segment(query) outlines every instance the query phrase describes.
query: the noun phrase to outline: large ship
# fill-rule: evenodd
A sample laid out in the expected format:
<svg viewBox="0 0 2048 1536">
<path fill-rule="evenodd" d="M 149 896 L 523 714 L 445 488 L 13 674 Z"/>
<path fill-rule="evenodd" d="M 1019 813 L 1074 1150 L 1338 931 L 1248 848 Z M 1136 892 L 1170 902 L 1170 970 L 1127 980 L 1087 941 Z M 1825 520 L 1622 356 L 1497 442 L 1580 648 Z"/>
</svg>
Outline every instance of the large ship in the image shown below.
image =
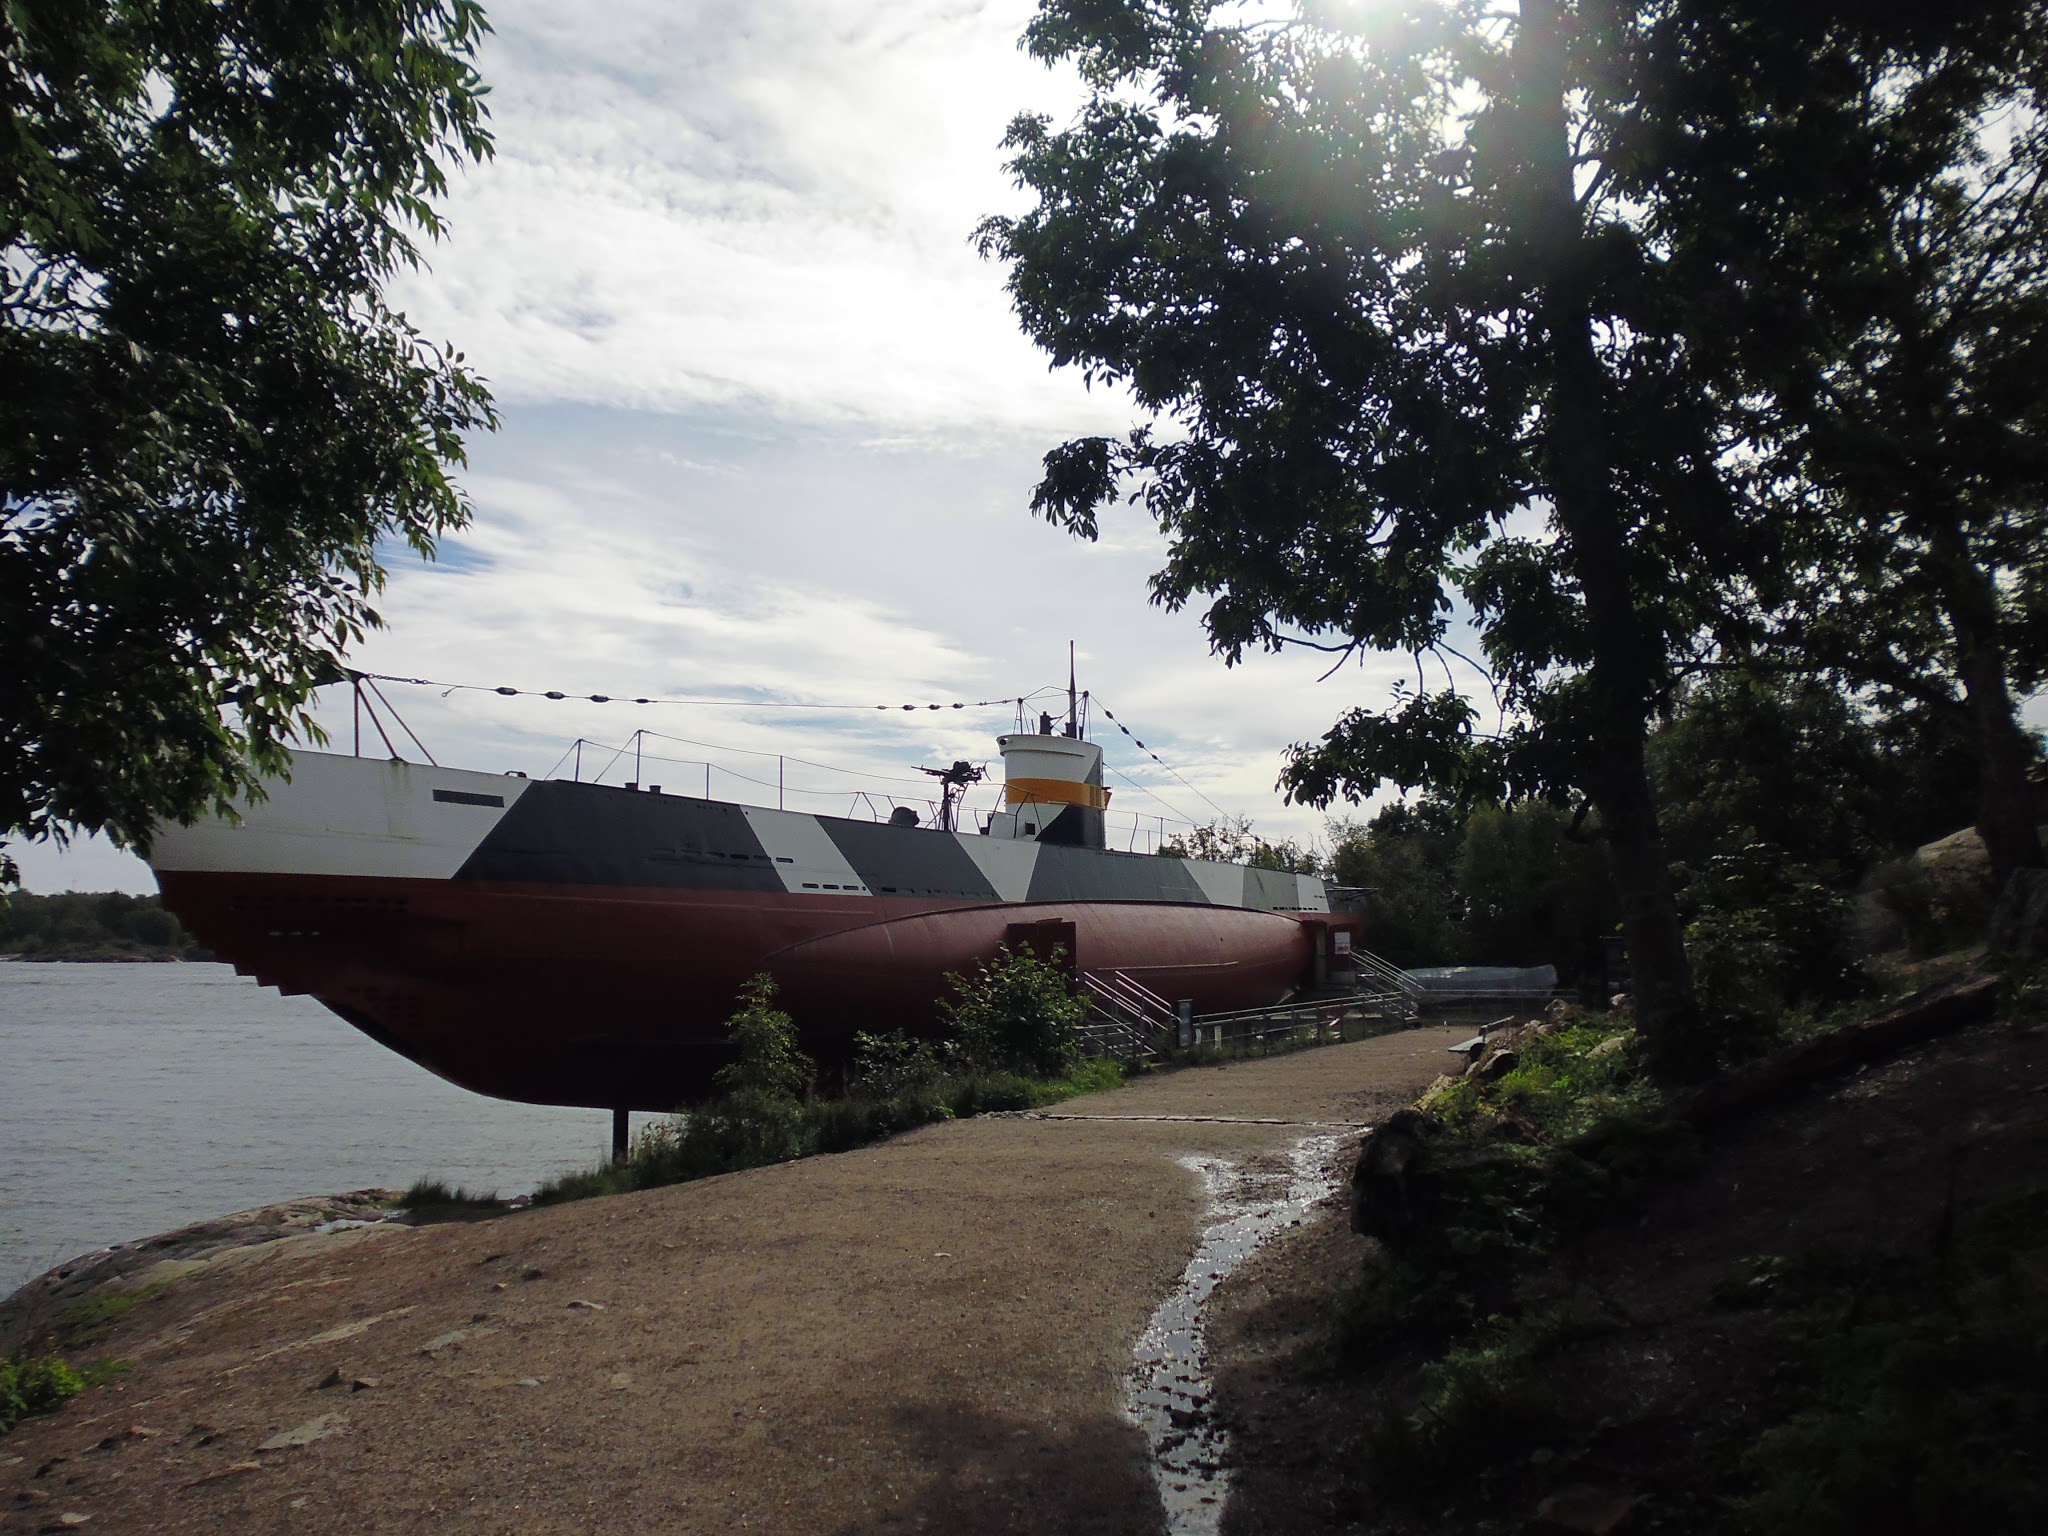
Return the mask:
<svg viewBox="0 0 2048 1536">
<path fill-rule="evenodd" d="M 1005 778 L 1001 806 L 968 831 L 955 826 L 951 793 L 927 826 L 905 807 L 886 820 L 840 818 L 623 786 L 458 770 L 391 759 L 306 752 L 242 816 L 162 829 L 150 855 L 166 904 L 201 943 L 257 981 L 317 999 L 366 1034 L 459 1085 L 494 1096 L 537 1103 L 665 1111 L 705 1096 L 729 1051 L 725 1023 L 748 979 L 769 972 L 813 1055 L 842 1060 L 855 1030 L 936 1032 L 948 973 L 965 973 L 1007 944 L 1061 955 L 1080 980 L 1101 977 L 1197 1013 L 1268 1006 L 1318 982 L 1348 957 L 1356 924 L 1313 875 L 1105 848 L 1103 751 L 1072 724 L 999 736 Z"/>
</svg>

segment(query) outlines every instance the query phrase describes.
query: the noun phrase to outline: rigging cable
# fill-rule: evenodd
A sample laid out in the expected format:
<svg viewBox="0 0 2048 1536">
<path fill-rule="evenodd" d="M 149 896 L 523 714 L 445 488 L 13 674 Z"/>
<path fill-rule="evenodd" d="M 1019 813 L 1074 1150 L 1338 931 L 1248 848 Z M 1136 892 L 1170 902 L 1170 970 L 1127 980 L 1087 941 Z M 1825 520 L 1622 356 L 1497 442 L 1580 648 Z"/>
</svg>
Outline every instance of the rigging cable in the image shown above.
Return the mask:
<svg viewBox="0 0 2048 1536">
<path fill-rule="evenodd" d="M 1184 815 L 1179 808 L 1166 801 L 1156 792 L 1105 760 L 1105 767 L 1132 788 L 1163 806 L 1172 814 L 1171 819 L 1192 829 L 1200 825 Z M 1139 813 L 1132 812 L 1134 819 Z"/>
<path fill-rule="evenodd" d="M 1198 788 L 1167 764 L 1115 716 L 1096 694 L 1093 698 L 1094 704 L 1101 709 L 1103 715 L 1155 763 L 1214 810 L 1228 822 L 1231 815 Z"/>
</svg>

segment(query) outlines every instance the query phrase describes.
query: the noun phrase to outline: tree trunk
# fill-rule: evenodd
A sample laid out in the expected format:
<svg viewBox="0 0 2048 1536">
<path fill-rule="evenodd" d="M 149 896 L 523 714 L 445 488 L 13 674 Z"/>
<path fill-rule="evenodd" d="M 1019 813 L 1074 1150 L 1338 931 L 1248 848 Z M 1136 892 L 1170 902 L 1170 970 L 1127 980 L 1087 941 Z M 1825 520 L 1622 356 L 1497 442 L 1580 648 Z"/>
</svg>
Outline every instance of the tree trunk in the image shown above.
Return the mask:
<svg viewBox="0 0 2048 1536">
<path fill-rule="evenodd" d="M 1551 498 L 1568 539 L 1590 631 L 1592 705 L 1585 744 L 1584 786 L 1602 816 L 1623 911 L 1638 1023 L 1656 1070 L 1666 1078 L 1685 1077 L 1711 1066 L 1711 1047 L 1704 1041 L 1644 760 L 1649 720 L 1664 657 L 1664 637 L 1646 632 L 1636 613 L 1623 525 L 1612 489 L 1604 398 L 1607 380 L 1597 357 L 1565 107 L 1563 46 L 1558 0 L 1524 0 L 1516 46 L 1524 161 L 1530 181 L 1531 249 L 1552 366 L 1546 431 Z"/>
<path fill-rule="evenodd" d="M 1979 805 L 1976 826 L 1983 840 L 1996 878 L 2001 884 L 2015 869 L 2044 867 L 2034 788 L 2028 780 L 2029 754 L 2026 738 L 2013 710 L 2003 663 L 2002 646 L 1982 645 L 1964 661 L 1962 678 L 1979 748 Z"/>
<path fill-rule="evenodd" d="M 1990 578 L 1973 557 L 1953 520 L 1943 519 L 1933 540 L 1933 552 L 1941 573 L 1943 609 L 1953 638 L 1956 672 L 1961 682 L 1978 749 L 1979 797 L 1976 825 L 1999 885 L 2015 870 L 2045 865 L 2034 793 L 2027 776 L 2031 758 L 2025 733 L 2017 717 L 2007 680 L 2005 648 L 1998 634 L 1997 595 Z"/>
</svg>

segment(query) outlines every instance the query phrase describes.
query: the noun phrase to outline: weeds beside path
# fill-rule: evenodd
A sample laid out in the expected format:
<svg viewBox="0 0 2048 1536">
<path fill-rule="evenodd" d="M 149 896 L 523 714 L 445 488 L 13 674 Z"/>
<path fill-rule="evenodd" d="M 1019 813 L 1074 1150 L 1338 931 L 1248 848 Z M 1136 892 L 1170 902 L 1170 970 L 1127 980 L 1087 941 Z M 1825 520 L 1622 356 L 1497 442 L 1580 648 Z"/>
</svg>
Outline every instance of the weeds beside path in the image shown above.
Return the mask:
<svg viewBox="0 0 2048 1536">
<path fill-rule="evenodd" d="M 931 1080 L 881 1096 L 860 1094 L 804 1101 L 742 1090 L 655 1123 L 637 1137 L 626 1159 L 555 1178 L 536 1192 L 534 1202 L 541 1205 L 661 1187 L 815 1155 L 851 1150 L 927 1125 L 989 1113 L 1038 1107 L 1121 1086 L 1126 1081 L 1124 1067 L 1113 1061 L 1092 1061 L 1050 1080 L 1011 1073 L 964 1073 Z"/>
</svg>

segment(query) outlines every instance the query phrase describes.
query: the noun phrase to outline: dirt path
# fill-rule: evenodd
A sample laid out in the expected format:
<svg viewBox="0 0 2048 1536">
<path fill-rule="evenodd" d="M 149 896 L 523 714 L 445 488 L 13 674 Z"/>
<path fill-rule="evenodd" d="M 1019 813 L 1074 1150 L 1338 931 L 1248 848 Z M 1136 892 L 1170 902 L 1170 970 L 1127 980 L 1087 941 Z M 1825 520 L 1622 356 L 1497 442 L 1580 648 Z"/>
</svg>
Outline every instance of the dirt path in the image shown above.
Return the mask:
<svg viewBox="0 0 2048 1536">
<path fill-rule="evenodd" d="M 1134 1336 L 1184 1266 L 1201 1230 L 1201 1190 L 1175 1157 L 1196 1153 L 1271 1164 L 1312 1128 L 1367 1124 L 1404 1102 L 1437 1072 L 1450 1033 L 1431 1029 L 1230 1067 L 1168 1073 L 1034 1117 L 992 1117 L 930 1128 L 886 1145 L 665 1189 L 450 1227 L 379 1227 L 273 1243 L 204 1266 L 133 1310 L 104 1341 L 104 1353 L 132 1363 L 127 1376 L 0 1440 L 0 1491 L 9 1531 L 55 1529 L 66 1512 L 91 1517 L 85 1531 L 458 1531 L 1145 1532 L 1161 1528 L 1142 1440 L 1117 1407 Z"/>
</svg>

